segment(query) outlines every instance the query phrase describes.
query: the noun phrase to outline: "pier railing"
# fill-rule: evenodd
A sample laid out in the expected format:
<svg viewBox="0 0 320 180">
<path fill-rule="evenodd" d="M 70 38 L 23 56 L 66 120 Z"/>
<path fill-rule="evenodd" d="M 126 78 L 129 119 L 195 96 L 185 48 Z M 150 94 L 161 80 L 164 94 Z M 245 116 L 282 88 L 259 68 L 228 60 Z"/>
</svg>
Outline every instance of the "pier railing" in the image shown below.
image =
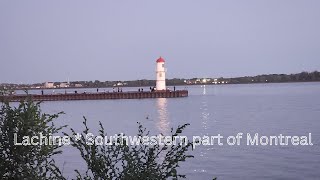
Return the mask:
<svg viewBox="0 0 320 180">
<path fill-rule="evenodd" d="M 143 92 L 116 92 L 86 93 L 76 93 L 54 94 L 50 94 L 38 95 L 34 94 L 16 95 L 12 95 L 0 96 L 1 100 L 7 100 L 11 102 L 18 102 L 24 100 L 29 97 L 31 98 L 35 101 L 57 101 L 78 100 L 97 100 L 118 99 L 134 99 L 155 98 L 170 98 L 187 97 L 188 95 L 188 91 L 186 90 L 180 90 L 176 91 L 165 91 Z"/>
</svg>

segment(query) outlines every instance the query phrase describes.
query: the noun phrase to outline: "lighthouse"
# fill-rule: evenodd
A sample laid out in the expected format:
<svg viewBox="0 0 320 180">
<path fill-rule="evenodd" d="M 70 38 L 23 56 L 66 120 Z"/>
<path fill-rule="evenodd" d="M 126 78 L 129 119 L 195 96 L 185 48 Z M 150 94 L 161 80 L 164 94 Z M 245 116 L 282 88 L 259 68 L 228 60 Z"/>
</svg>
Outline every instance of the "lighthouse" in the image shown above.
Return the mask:
<svg viewBox="0 0 320 180">
<path fill-rule="evenodd" d="M 166 90 L 166 84 L 165 67 L 165 61 L 161 56 L 158 60 L 157 58 L 156 65 L 156 89 L 157 91 Z"/>
</svg>

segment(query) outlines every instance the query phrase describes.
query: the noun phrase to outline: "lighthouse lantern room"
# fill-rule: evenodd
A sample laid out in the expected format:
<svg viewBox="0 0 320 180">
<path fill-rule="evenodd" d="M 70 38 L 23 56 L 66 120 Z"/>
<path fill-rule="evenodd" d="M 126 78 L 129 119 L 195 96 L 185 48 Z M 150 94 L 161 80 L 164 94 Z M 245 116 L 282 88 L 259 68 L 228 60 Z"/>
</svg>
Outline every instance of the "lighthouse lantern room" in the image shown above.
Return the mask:
<svg viewBox="0 0 320 180">
<path fill-rule="evenodd" d="M 165 61 L 161 56 L 158 60 L 157 58 L 156 65 L 156 90 L 159 91 L 166 90 L 166 77 L 165 72 L 166 74 L 165 69 Z"/>
</svg>

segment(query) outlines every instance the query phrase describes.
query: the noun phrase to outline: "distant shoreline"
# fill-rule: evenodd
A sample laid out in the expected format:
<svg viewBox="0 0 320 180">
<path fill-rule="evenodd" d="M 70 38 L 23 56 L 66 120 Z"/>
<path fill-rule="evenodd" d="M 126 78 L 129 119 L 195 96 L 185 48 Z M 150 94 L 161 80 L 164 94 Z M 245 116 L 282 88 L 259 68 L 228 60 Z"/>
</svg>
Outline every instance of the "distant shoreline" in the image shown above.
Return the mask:
<svg viewBox="0 0 320 180">
<path fill-rule="evenodd" d="M 236 84 L 257 84 L 274 83 L 315 82 L 320 82 L 320 72 L 316 71 L 311 72 L 304 72 L 293 74 L 268 74 L 253 76 L 248 76 L 229 78 L 219 77 L 221 78 L 193 78 L 189 79 L 181 78 L 166 79 L 167 86 L 181 86 L 204 85 L 213 85 Z M 20 84 L 4 83 L 0 84 L 0 88 L 12 89 L 16 90 L 37 89 L 71 89 L 94 88 L 107 88 L 130 87 L 154 87 L 156 83 L 156 80 L 140 79 L 142 80 L 120 81 L 101 81 L 97 80 L 93 81 L 83 81 L 61 82 L 52 82 L 29 84 Z"/>
<path fill-rule="evenodd" d="M 234 83 L 216 84 L 194 84 L 176 85 L 168 85 L 166 86 L 171 87 L 175 86 L 177 87 L 186 86 L 204 86 L 202 85 L 214 86 L 233 85 L 244 85 L 268 84 L 276 84 L 295 83 L 312 83 L 312 82 L 316 83 L 320 83 L 320 81 L 296 81 L 292 82 L 268 82 L 262 83 L 264 82 L 250 83 Z M 61 87 L 55 88 L 24 88 L 18 89 L 20 88 L 14 89 L 11 90 L 53 90 L 58 89 L 56 90 L 67 89 L 94 89 L 107 88 L 111 89 L 113 88 L 117 89 L 118 87 L 121 88 L 138 88 L 145 87 L 149 88 L 151 86 L 119 86 L 115 87 L 71 87 L 59 88 Z"/>
</svg>

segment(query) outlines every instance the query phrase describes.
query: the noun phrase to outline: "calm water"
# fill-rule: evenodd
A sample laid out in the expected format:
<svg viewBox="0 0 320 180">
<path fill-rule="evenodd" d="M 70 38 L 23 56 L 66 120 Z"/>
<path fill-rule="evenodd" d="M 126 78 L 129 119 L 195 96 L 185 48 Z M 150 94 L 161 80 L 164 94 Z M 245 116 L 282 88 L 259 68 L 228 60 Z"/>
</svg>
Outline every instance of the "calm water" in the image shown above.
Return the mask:
<svg viewBox="0 0 320 180">
<path fill-rule="evenodd" d="M 215 135 L 219 133 L 224 136 L 235 135 L 239 132 L 248 133 L 258 133 L 262 135 L 297 135 L 302 136 L 312 132 L 313 146 L 247 146 L 245 142 L 239 146 L 198 146 L 192 153 L 196 157 L 182 164 L 181 171 L 187 174 L 187 179 L 211 179 L 215 177 L 221 179 L 320 179 L 320 87 L 320 83 L 292 83 L 288 84 L 268 84 L 208 86 L 204 87 L 196 86 L 187 87 L 190 96 L 186 98 L 170 99 L 117 100 L 82 101 L 44 102 L 42 106 L 45 112 L 55 113 L 63 110 L 67 114 L 58 119 L 60 123 L 69 125 L 80 132 L 82 123 L 82 116 L 86 116 L 94 134 L 98 128 L 98 121 L 102 121 L 108 133 L 113 134 L 123 132 L 130 135 L 136 135 L 137 123 L 138 120 L 154 134 L 169 132 L 171 127 L 176 127 L 181 124 L 190 123 L 184 134 L 188 136 L 199 135 Z M 74 168 L 82 170 L 86 168 L 77 151 L 65 146 L 63 155 L 57 160 L 66 176 L 74 177 Z"/>
</svg>

